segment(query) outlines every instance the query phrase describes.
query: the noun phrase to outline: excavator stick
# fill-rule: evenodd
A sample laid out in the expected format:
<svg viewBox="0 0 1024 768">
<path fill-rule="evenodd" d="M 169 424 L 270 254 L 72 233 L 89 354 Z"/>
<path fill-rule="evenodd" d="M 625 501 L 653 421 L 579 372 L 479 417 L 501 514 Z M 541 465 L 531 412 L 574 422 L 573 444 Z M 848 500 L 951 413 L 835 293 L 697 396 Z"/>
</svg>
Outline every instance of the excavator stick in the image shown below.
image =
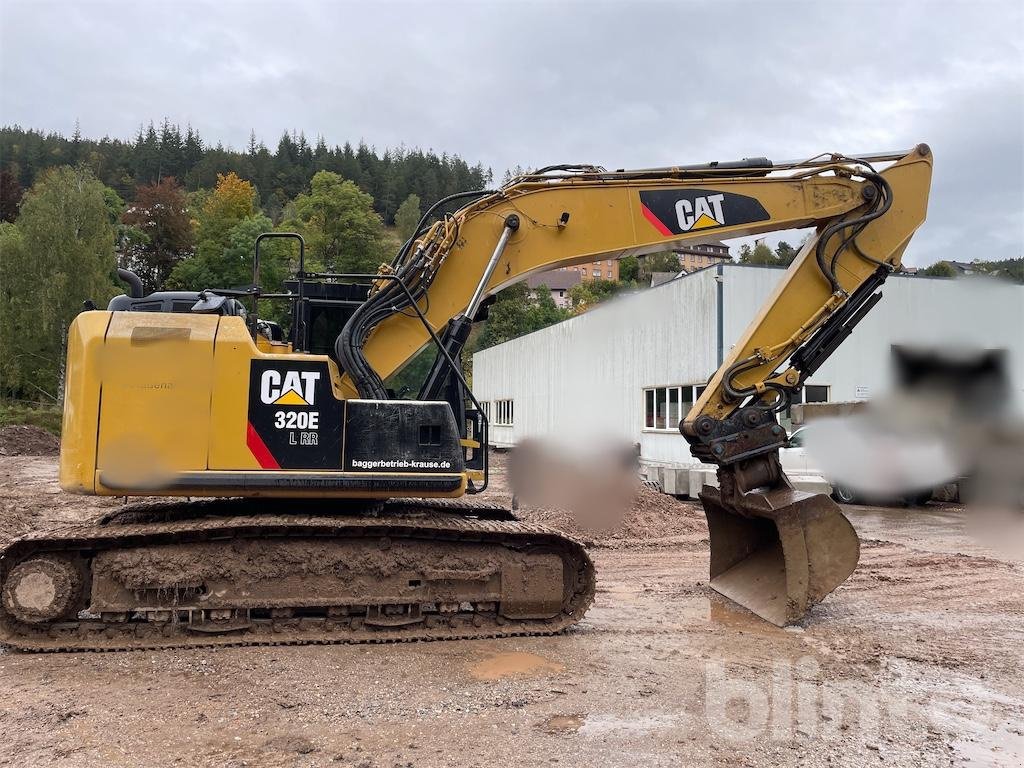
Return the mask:
<svg viewBox="0 0 1024 768">
<path fill-rule="evenodd" d="M 778 451 L 787 445 L 786 431 L 775 416 L 786 411 L 802 388 L 881 298 L 881 288 L 888 276 L 899 269 L 903 252 L 925 218 L 933 158 L 927 145 L 921 144 L 906 152 L 867 158 L 831 157 L 836 179 L 848 179 L 859 185 L 846 199 L 851 206 L 841 214 L 816 216 L 817 226 L 765 304 L 733 346 L 679 427 L 697 459 L 718 465 L 719 489 L 706 487 L 701 495 L 710 529 L 710 576 L 713 589 L 780 627 L 796 621 L 853 573 L 859 558 L 859 543 L 853 527 L 829 497 L 796 492 L 780 467 Z M 878 172 L 872 163 L 885 161 L 893 164 Z"/>
<path fill-rule="evenodd" d="M 714 590 L 773 624 L 785 626 L 800 620 L 809 609 L 846 580 L 857 567 L 860 543 L 854 530 L 835 502 L 823 494 L 811 494 L 786 487 L 745 493 L 739 505 L 725 503 L 718 488 L 706 485 L 700 496 L 705 509 L 710 535 L 710 585 Z"/>
</svg>

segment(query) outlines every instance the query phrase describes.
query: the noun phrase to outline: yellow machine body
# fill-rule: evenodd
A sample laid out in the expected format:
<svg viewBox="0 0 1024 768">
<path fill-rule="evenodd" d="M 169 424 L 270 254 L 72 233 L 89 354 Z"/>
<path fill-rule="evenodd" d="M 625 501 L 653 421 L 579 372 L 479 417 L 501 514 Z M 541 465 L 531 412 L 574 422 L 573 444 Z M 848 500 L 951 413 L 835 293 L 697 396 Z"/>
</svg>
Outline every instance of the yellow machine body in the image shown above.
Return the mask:
<svg viewBox="0 0 1024 768">
<path fill-rule="evenodd" d="M 374 488 L 345 488 L 345 472 L 334 472 L 336 482 L 317 484 L 318 471 L 283 472 L 260 461 L 263 451 L 250 426 L 250 375 L 253 361 L 277 361 L 287 370 L 289 362 L 326 365 L 335 406 L 345 411 L 351 404 L 341 399 L 340 375 L 334 361 L 322 355 L 266 353 L 257 348 L 242 317 L 195 314 L 91 311 L 80 314 L 71 326 L 68 342 L 66 398 L 60 466 L 60 485 L 69 492 L 105 495 L 254 496 L 364 498 L 412 496 L 461 496 L 470 473 L 463 471 L 452 488 L 439 492 L 420 487 L 413 491 L 400 489 L 403 472 L 358 473 L 357 479 L 378 481 Z M 267 406 L 275 413 L 296 414 L 321 413 L 325 404 L 290 401 L 286 392 L 281 403 Z M 274 474 L 275 488 L 260 484 L 249 489 L 229 482 L 233 476 L 242 480 L 259 471 Z M 346 446 L 342 440 L 336 445 L 339 465 L 344 463 Z"/>
</svg>

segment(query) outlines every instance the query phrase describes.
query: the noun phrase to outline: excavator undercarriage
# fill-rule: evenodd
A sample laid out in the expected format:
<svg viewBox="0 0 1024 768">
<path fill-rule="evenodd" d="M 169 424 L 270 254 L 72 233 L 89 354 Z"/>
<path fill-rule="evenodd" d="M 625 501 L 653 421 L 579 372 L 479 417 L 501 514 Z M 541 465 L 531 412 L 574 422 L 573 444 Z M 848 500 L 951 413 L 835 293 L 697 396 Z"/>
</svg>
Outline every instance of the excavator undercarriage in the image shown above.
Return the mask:
<svg viewBox="0 0 1024 768">
<path fill-rule="evenodd" d="M 87 525 L 23 537 L 6 550 L 4 560 L 0 641 L 26 651 L 145 649 L 205 645 L 337 643 L 457 639 L 557 633 L 580 620 L 596 591 L 592 562 L 581 544 L 545 527 L 516 522 L 499 506 L 450 502 L 393 501 L 360 513 L 332 514 L 324 504 L 231 499 L 205 502 L 133 505 L 102 525 Z"/>
</svg>

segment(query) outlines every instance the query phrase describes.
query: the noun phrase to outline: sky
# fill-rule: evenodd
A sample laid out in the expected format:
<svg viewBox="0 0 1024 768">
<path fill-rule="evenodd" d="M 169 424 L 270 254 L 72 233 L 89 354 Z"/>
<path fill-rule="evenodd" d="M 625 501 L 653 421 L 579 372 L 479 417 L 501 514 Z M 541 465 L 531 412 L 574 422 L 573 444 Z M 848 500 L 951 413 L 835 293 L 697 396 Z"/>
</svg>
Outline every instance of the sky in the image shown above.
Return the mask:
<svg viewBox="0 0 1024 768">
<path fill-rule="evenodd" d="M 557 163 L 590 163 L 612 168 L 647 167 L 761 156 L 784 161 L 830 151 L 850 153 L 932 146 L 935 163 L 929 218 L 904 257 L 913 266 L 942 260 L 1020 258 L 1024 239 L 1024 3 L 986 0 L 967 2 L 625 2 L 360 2 L 127 2 L 0 0 L 0 123 L 71 134 L 77 121 L 84 136 L 133 138 L 140 125 L 165 119 L 197 128 L 206 141 L 243 148 L 252 130 L 272 149 L 283 131 L 297 130 L 334 144 L 364 140 L 380 149 L 400 145 L 450 152 L 492 168 L 498 180 L 510 166 L 536 167 Z"/>
</svg>

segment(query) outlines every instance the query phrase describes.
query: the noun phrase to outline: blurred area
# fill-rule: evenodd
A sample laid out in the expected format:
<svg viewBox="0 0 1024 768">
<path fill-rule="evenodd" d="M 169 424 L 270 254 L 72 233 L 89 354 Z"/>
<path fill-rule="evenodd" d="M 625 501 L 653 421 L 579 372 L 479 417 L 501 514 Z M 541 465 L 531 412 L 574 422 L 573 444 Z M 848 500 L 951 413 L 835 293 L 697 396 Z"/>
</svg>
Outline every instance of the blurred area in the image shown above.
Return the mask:
<svg viewBox="0 0 1024 768">
<path fill-rule="evenodd" d="M 609 531 L 620 525 L 636 494 L 639 483 L 637 447 L 610 439 L 599 439 L 587 447 L 573 441 L 561 441 L 555 438 L 532 438 L 524 440 L 511 452 L 508 462 L 508 481 L 513 494 L 513 507 L 523 506 L 566 510 L 571 514 L 576 525 L 582 530 L 593 532 Z"/>
<path fill-rule="evenodd" d="M 893 385 L 890 391 L 851 410 L 847 415 L 816 419 L 803 431 L 805 449 L 829 479 L 863 501 L 882 502 L 930 495 L 932 488 L 956 483 L 959 501 L 969 507 L 971 527 L 984 543 L 1018 559 L 1024 558 L 1024 420 L 1005 350 L 958 344 L 945 346 L 892 347 Z"/>
</svg>

